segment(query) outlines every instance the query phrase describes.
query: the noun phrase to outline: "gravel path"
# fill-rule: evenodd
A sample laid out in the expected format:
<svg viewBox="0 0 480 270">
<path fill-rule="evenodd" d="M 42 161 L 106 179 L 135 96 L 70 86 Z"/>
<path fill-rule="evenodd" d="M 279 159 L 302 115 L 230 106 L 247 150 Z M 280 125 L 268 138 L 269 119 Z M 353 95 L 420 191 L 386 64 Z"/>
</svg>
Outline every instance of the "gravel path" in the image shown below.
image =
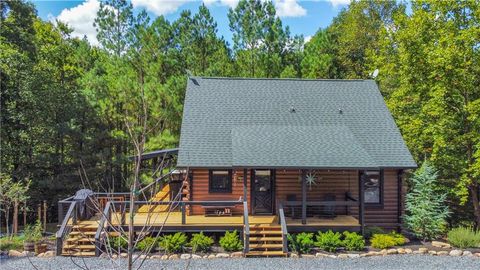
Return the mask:
<svg viewBox="0 0 480 270">
<path fill-rule="evenodd" d="M 141 269 L 148 270 L 158 269 L 173 270 L 197 269 L 208 270 L 224 270 L 269 269 L 279 270 L 282 269 L 317 269 L 342 269 L 355 270 L 366 269 L 370 270 L 381 269 L 406 269 L 410 270 L 431 269 L 447 269 L 476 270 L 480 269 L 480 258 L 464 257 L 436 256 L 414 255 L 392 255 L 390 256 L 379 256 L 363 258 L 341 259 L 319 258 L 307 258 L 303 259 L 289 258 L 276 258 L 266 259 L 262 258 L 236 259 L 215 259 L 209 260 L 205 259 L 191 260 L 147 260 Z M 126 269 L 126 259 L 115 260 L 116 265 L 107 259 L 94 258 L 80 259 L 74 259 L 63 257 L 56 257 L 52 258 L 30 258 L 31 261 L 27 258 L 0 260 L 0 269 L 5 270 L 19 270 L 36 269 L 40 270 L 61 269 L 69 270 L 80 269 Z M 84 262 L 88 267 L 84 268 Z M 74 265 L 75 261 L 79 266 Z"/>
</svg>

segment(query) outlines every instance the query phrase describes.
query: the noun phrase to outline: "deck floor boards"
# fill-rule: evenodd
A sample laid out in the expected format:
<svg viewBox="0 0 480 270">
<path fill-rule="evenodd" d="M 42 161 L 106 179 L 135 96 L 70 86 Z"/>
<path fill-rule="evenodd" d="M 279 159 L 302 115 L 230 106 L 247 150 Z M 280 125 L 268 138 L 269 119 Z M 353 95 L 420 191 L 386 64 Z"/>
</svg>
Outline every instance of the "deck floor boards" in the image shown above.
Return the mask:
<svg viewBox="0 0 480 270">
<path fill-rule="evenodd" d="M 169 214 L 165 212 L 156 212 L 154 213 L 137 213 L 134 218 L 134 225 L 137 226 L 148 224 L 152 226 L 160 226 L 163 224 L 166 226 L 225 226 L 229 225 L 234 226 L 243 226 L 243 216 L 219 216 L 189 215 L 186 216 L 186 224 L 182 225 L 182 217 L 180 212 L 172 212 Z M 360 225 L 357 219 L 352 216 L 339 215 L 334 218 L 307 218 L 307 225 L 303 225 L 301 219 L 286 218 L 287 226 L 316 226 L 347 227 L 351 226 L 355 227 Z M 249 216 L 249 225 L 262 224 L 278 224 L 278 216 Z M 112 214 L 112 221 L 113 225 L 120 225 L 120 214 Z M 128 212 L 126 215 L 126 219 L 128 219 Z"/>
</svg>

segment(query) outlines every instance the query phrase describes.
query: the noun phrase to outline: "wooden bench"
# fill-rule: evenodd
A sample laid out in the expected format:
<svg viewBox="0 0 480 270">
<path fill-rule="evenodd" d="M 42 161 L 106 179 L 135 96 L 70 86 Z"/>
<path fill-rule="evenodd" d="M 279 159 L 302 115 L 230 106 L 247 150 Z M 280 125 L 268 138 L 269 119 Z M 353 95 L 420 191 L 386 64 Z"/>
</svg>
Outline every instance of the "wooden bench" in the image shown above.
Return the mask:
<svg viewBox="0 0 480 270">
<path fill-rule="evenodd" d="M 232 211 L 235 206 L 203 206 L 201 207 L 205 209 L 205 216 L 232 216 Z"/>
</svg>

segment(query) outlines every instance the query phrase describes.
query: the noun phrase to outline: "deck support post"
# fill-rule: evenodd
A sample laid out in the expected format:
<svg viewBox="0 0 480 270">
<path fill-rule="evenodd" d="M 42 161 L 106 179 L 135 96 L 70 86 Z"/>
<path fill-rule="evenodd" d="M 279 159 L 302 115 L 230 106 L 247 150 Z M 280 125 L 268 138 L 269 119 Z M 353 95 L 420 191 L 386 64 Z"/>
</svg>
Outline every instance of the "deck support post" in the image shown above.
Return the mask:
<svg viewBox="0 0 480 270">
<path fill-rule="evenodd" d="M 364 170 L 359 176 L 359 213 L 360 231 L 363 236 L 364 234 L 364 189 L 364 181 L 366 173 Z"/>
<path fill-rule="evenodd" d="M 186 223 L 186 210 L 185 203 L 183 202 L 181 202 L 181 217 L 182 225 L 185 225 Z"/>
<path fill-rule="evenodd" d="M 398 183 L 397 190 L 397 210 L 398 222 L 398 226 L 397 231 L 400 232 L 401 232 L 403 220 L 403 207 L 402 203 L 403 189 L 403 170 L 399 170 L 398 172 L 397 179 Z"/>
<path fill-rule="evenodd" d="M 307 193 L 306 172 L 305 170 L 301 170 L 301 174 L 302 192 L 302 224 L 306 224 L 307 212 Z"/>
<path fill-rule="evenodd" d="M 243 201 L 246 202 L 247 200 L 247 168 L 244 168 L 243 171 Z"/>
</svg>

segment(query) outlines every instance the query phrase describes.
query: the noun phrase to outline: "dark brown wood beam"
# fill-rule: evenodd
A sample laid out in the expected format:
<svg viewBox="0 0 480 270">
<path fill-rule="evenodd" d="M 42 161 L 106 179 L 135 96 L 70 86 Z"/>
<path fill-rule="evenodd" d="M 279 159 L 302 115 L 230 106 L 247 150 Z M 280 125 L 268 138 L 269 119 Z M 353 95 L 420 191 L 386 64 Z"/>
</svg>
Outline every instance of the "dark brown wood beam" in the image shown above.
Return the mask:
<svg viewBox="0 0 480 270">
<path fill-rule="evenodd" d="M 306 224 L 307 214 L 307 189 L 306 176 L 306 172 L 305 170 L 301 170 L 302 191 L 302 224 Z"/>
<path fill-rule="evenodd" d="M 364 185 L 365 171 L 359 174 L 359 213 L 360 231 L 363 236 L 364 234 L 364 190 Z"/>
</svg>

